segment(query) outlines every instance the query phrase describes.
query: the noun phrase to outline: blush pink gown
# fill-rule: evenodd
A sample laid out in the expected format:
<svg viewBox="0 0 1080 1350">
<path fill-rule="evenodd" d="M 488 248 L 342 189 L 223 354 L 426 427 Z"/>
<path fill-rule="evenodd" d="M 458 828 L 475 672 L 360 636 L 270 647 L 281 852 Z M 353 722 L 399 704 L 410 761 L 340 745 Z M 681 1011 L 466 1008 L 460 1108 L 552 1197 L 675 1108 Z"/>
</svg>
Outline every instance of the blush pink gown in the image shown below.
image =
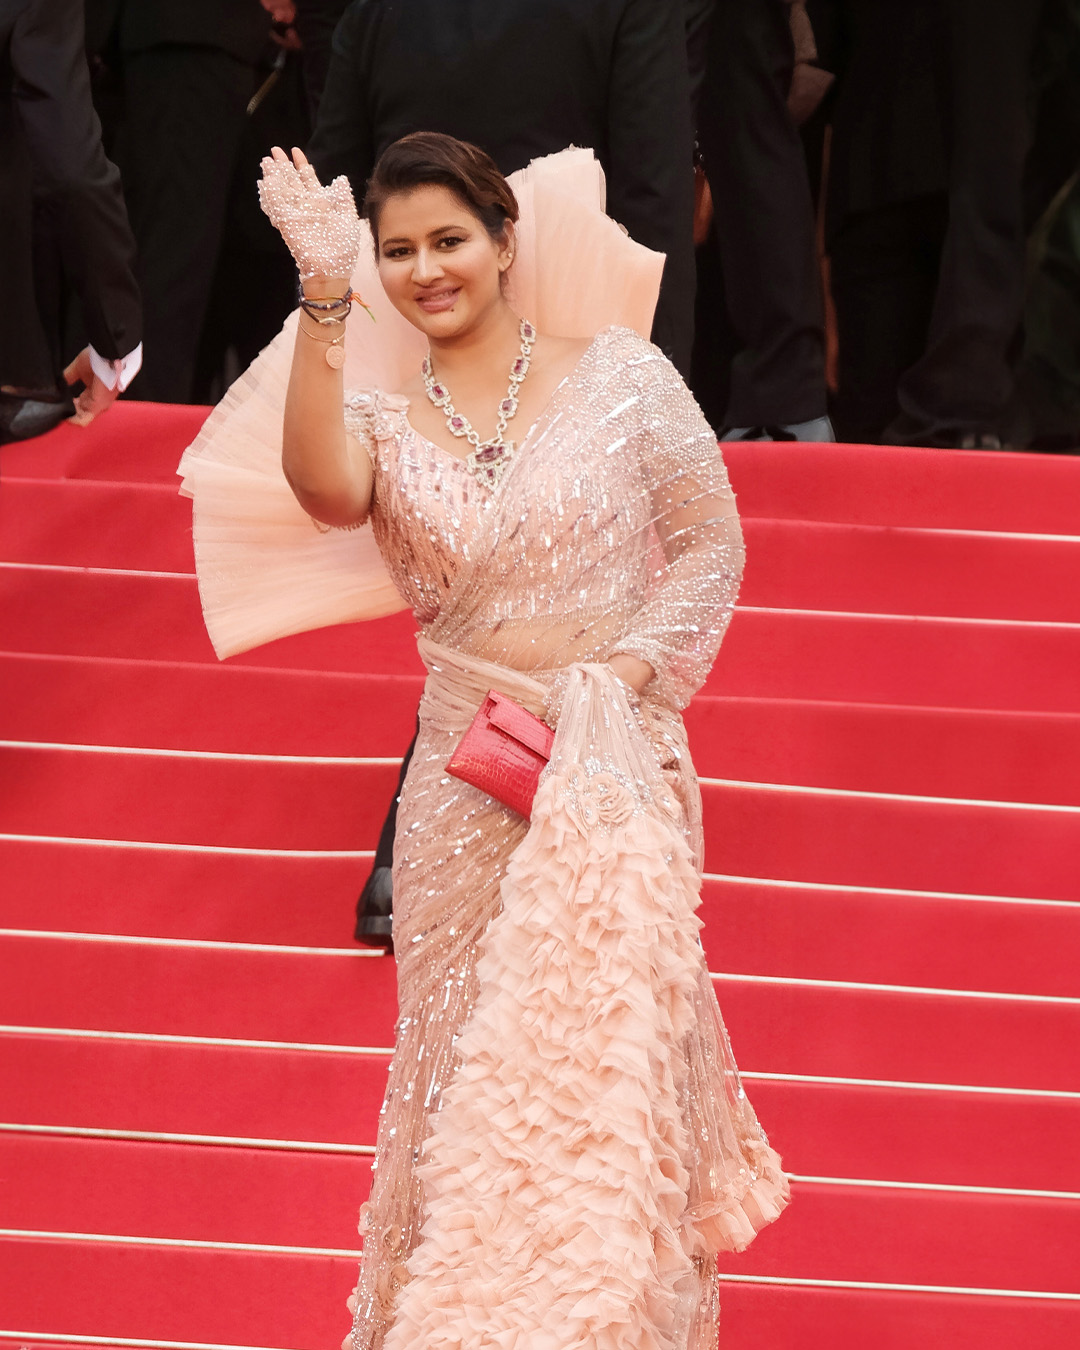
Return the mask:
<svg viewBox="0 0 1080 1350">
<path fill-rule="evenodd" d="M 698 937 L 702 855 L 700 799 L 680 712 L 705 679 L 730 619 L 744 562 L 739 518 L 717 442 L 677 372 L 637 331 L 604 326 L 529 430 L 495 490 L 477 481 L 458 458 L 412 430 L 406 400 L 354 384 L 346 397 L 345 426 L 370 452 L 377 472 L 370 530 L 318 534 L 299 510 L 268 455 L 274 353 L 213 417 L 181 466 L 196 509 L 196 551 L 207 622 L 221 654 L 331 620 L 412 607 L 427 673 L 417 746 L 399 806 L 393 877 L 400 1022 L 378 1133 L 372 1191 L 361 1215 L 364 1250 L 347 1347 L 376 1350 L 712 1350 L 718 1338 L 717 1252 L 742 1249 L 788 1202 L 788 1183 L 740 1084 Z M 446 773 L 446 763 L 486 693 L 495 687 L 556 723 L 556 741 L 529 821 Z M 573 227 L 586 257 L 559 284 L 576 305 L 598 258 L 615 262 L 637 246 L 583 229 Z M 657 673 L 635 709 L 605 663 L 616 652 L 645 659 Z M 521 234 L 526 245 L 544 212 L 531 197 Z M 615 230 L 592 202 L 595 231 Z M 550 329 L 578 332 L 587 315 Z M 606 310 L 619 318 L 622 288 Z M 547 203 L 560 221 L 574 213 Z"/>
</svg>

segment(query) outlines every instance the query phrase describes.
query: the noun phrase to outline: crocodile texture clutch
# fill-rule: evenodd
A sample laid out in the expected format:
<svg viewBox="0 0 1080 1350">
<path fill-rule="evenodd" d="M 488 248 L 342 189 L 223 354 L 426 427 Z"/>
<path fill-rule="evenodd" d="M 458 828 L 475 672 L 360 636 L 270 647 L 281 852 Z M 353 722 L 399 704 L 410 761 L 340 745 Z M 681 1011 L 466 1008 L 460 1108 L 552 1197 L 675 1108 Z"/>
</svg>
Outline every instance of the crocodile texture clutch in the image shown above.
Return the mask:
<svg viewBox="0 0 1080 1350">
<path fill-rule="evenodd" d="M 446 766 L 450 774 L 472 785 L 528 818 L 530 814 L 540 775 L 549 759 L 555 733 L 545 722 L 511 699 L 491 690 Z"/>
</svg>

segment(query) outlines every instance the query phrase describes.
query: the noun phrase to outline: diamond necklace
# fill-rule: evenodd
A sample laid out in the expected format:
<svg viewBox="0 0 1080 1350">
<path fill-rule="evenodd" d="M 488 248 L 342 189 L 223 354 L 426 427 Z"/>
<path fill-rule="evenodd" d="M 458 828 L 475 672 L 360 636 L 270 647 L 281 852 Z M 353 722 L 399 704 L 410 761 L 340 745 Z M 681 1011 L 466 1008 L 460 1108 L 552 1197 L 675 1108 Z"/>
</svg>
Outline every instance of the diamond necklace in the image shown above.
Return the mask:
<svg viewBox="0 0 1080 1350">
<path fill-rule="evenodd" d="M 463 461 L 468 471 L 492 489 L 496 488 L 516 449 L 515 443 L 504 439 L 507 425 L 518 409 L 517 392 L 529 369 L 531 350 L 537 336 L 536 328 L 527 319 L 521 319 L 519 329 L 521 344 L 519 354 L 512 364 L 508 391 L 498 408 L 498 420 L 494 436 L 483 443 L 467 418 L 455 410 L 448 387 L 434 379 L 430 350 L 425 357 L 422 366 L 422 375 L 427 394 L 433 405 L 442 411 L 448 428 L 454 436 L 465 438 L 473 448 Z"/>
</svg>

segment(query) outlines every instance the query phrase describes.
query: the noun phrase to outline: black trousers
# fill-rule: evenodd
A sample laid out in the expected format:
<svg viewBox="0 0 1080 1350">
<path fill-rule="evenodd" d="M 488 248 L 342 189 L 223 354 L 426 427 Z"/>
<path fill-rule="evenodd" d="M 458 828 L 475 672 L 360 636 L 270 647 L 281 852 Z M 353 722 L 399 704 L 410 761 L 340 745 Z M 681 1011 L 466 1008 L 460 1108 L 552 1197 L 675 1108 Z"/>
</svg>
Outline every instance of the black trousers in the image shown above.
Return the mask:
<svg viewBox="0 0 1080 1350">
<path fill-rule="evenodd" d="M 41 230 L 35 231 L 30 160 L 13 102 L 9 81 L 0 68 L 0 260 L 0 384 L 44 388 L 53 385 L 63 363 L 59 343 L 59 312 L 46 315 L 50 330 L 46 333 L 40 312 L 42 298 L 35 283 L 35 274 L 43 278 L 52 271 L 48 291 L 54 293 L 61 282 L 61 262 Z"/>
<path fill-rule="evenodd" d="M 786 5 L 780 0 L 716 0 L 709 33 L 707 65 L 698 108 L 698 136 L 714 200 L 716 230 L 727 313 L 739 347 L 732 364 L 725 423 L 739 426 L 797 423 L 826 414 L 822 299 L 814 236 L 814 215 L 802 141 L 785 105 L 795 58 Z"/>
<path fill-rule="evenodd" d="M 918 360 L 925 349 L 935 297 L 948 214 L 947 197 L 942 193 L 922 196 L 849 215 L 834 231 L 830 247 L 831 285 L 839 338 L 838 391 L 831 410 L 838 439 L 858 443 L 879 443 L 900 412 L 897 390 L 902 375 Z"/>
<path fill-rule="evenodd" d="M 229 190 L 245 123 L 245 109 L 254 89 L 254 68 L 214 47 L 162 45 L 124 56 L 126 118 L 121 153 L 123 181 L 138 247 L 138 270 L 144 305 L 144 360 L 138 387 L 140 399 L 167 402 L 192 402 L 197 357 L 225 227 Z"/>
<path fill-rule="evenodd" d="M 901 413 L 888 431 L 889 439 L 930 443 L 951 440 L 955 430 L 996 433 L 1012 389 L 1009 355 L 1020 317 L 1024 297 L 1026 236 L 1023 183 L 1030 133 L 1031 61 L 1043 0 L 943 0 L 948 13 L 948 87 L 946 100 L 949 167 L 948 222 L 925 352 L 901 379 L 898 394 Z"/>
</svg>

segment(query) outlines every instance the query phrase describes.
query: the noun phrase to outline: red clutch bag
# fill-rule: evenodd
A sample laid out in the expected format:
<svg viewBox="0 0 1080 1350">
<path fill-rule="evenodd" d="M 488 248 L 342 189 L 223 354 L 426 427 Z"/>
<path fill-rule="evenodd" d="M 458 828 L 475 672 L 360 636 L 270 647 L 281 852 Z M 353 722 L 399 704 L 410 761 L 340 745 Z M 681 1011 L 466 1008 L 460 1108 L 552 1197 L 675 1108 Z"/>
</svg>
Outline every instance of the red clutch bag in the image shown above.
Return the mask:
<svg viewBox="0 0 1080 1350">
<path fill-rule="evenodd" d="M 472 785 L 529 818 L 540 775 L 549 760 L 555 733 L 544 721 L 510 698 L 491 690 L 446 766 L 450 774 Z"/>
</svg>

